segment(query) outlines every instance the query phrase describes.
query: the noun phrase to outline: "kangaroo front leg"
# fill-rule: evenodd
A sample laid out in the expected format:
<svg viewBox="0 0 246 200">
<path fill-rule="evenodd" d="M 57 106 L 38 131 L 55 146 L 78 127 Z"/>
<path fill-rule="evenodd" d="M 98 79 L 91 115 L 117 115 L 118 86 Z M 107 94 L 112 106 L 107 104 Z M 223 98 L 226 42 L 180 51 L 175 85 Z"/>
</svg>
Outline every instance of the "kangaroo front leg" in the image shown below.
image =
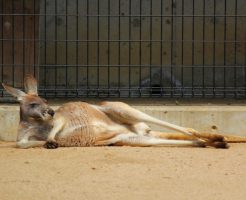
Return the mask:
<svg viewBox="0 0 246 200">
<path fill-rule="evenodd" d="M 42 147 L 45 143 L 47 141 L 33 141 L 25 140 L 21 140 L 17 142 L 16 147 L 25 149 L 35 147 Z"/>
<path fill-rule="evenodd" d="M 27 129 L 27 131 L 20 132 L 18 133 L 22 136 L 17 138 L 16 146 L 17 148 L 21 148 L 25 149 L 35 147 L 42 147 L 45 143 L 45 141 L 30 140 L 31 137 L 36 135 L 35 131 L 30 128 L 31 129 Z"/>
<path fill-rule="evenodd" d="M 45 148 L 49 149 L 53 149 L 58 148 L 58 144 L 55 140 L 56 135 L 62 130 L 65 124 L 63 119 L 59 119 L 54 121 L 54 125 L 52 129 L 48 135 L 47 140 L 47 141 L 44 145 Z"/>
<path fill-rule="evenodd" d="M 35 135 L 35 132 L 31 131 L 27 132 L 26 132 L 20 140 L 17 140 L 16 146 L 17 148 L 21 148 L 25 149 L 35 147 L 42 147 L 45 143 L 45 141 L 39 141 L 33 140 L 29 140 L 30 137 Z"/>
</svg>

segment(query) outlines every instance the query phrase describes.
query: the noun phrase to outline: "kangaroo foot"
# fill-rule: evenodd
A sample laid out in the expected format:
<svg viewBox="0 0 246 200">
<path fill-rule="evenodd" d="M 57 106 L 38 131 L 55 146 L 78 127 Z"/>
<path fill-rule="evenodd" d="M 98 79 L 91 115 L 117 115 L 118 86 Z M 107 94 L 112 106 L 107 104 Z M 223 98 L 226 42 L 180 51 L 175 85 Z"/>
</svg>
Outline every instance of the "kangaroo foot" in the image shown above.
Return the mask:
<svg viewBox="0 0 246 200">
<path fill-rule="evenodd" d="M 219 142 L 217 141 L 211 144 L 216 148 L 220 148 L 227 149 L 230 147 L 227 142 Z"/>
</svg>

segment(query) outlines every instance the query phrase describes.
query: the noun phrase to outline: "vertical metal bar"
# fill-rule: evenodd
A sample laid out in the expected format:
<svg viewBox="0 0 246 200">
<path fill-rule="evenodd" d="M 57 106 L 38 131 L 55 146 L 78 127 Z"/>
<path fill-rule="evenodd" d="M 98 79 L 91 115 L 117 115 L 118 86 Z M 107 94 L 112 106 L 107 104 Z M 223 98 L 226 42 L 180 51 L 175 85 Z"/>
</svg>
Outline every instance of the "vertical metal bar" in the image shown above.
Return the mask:
<svg viewBox="0 0 246 200">
<path fill-rule="evenodd" d="M 225 82 L 223 82 L 224 98 L 226 97 L 226 66 L 225 68 L 226 64 L 226 54 L 227 44 L 226 46 L 227 42 L 226 44 L 227 34 L 226 35 L 227 27 L 227 19 L 226 15 L 227 7 L 227 0 L 225 0 L 224 3 L 225 3 L 224 14 L 224 53 L 223 51 L 224 55 L 224 61 L 223 66 L 224 64 L 223 73 L 223 79 L 224 77 L 223 81 Z"/>
<path fill-rule="evenodd" d="M 173 23 L 174 25 L 173 20 L 173 12 L 174 14 L 173 10 L 173 6 L 174 2 L 173 1 L 175 0 L 171 0 L 171 47 L 170 51 L 171 61 L 171 66 L 170 64 L 171 68 L 171 85 L 170 83 L 171 87 L 171 97 L 173 97 Z"/>
<path fill-rule="evenodd" d="M 99 44 L 100 36 L 100 29 L 99 22 L 100 18 L 99 16 L 100 14 L 99 9 L 100 11 L 99 6 L 99 0 L 97 0 L 97 15 L 98 13 L 97 20 L 97 90 L 96 90 L 97 92 L 97 96 L 99 96 L 99 74 L 100 76 L 99 71 L 99 65 L 100 49 L 100 42 Z"/>
<path fill-rule="evenodd" d="M 202 41 L 203 51 L 202 49 L 203 54 L 202 61 L 202 89 L 203 99 L 205 96 L 205 1 L 207 0 L 203 0 L 203 30 L 202 39 L 203 37 Z"/>
<path fill-rule="evenodd" d="M 15 72 L 14 74 L 15 68 L 15 34 L 14 36 L 15 32 L 15 26 L 14 11 L 14 0 L 12 0 L 12 26 L 13 24 L 12 29 L 12 38 L 13 36 L 12 45 L 12 60 L 13 58 L 12 63 L 13 63 L 12 66 L 12 85 L 15 86 Z"/>
<path fill-rule="evenodd" d="M 245 94 L 244 98 L 246 98 L 246 55 L 244 58 L 244 90 Z M 246 53 L 246 43 L 244 40 L 244 50 Z M 244 18 L 245 18 L 245 17 L 244 16 Z"/>
<path fill-rule="evenodd" d="M 184 97 L 184 65 L 183 67 L 184 63 L 184 40 L 183 42 L 184 38 L 184 0 L 182 0 L 182 26 L 181 30 L 182 28 L 181 38 L 182 42 L 181 40 L 181 80 L 182 86 L 181 91 L 182 89 L 181 94 L 182 92 L 181 97 Z"/>
<path fill-rule="evenodd" d="M 244 56 L 244 99 L 246 99 L 246 56 Z M 244 52 L 246 52 L 246 42 L 244 38 Z M 243 20 L 242 21 L 246 20 L 246 16 L 242 17 L 245 19 Z"/>
<path fill-rule="evenodd" d="M 140 40 L 139 45 L 139 95 L 141 98 L 142 94 L 142 79 L 141 81 L 142 73 L 142 1 L 140 0 L 140 25 L 139 29 L 140 27 L 139 36 Z"/>
<path fill-rule="evenodd" d="M 160 70 L 160 84 L 161 90 L 160 88 L 161 96 L 162 98 L 163 94 L 163 83 L 162 85 L 163 81 L 163 54 L 162 56 L 163 50 L 163 0 L 161 0 L 161 25 L 160 30 L 161 34 L 160 32 L 161 39 L 160 37 L 161 41 L 161 45 L 160 60 L 160 65 L 161 63 Z"/>
<path fill-rule="evenodd" d="M 235 17 L 234 36 L 235 41 L 234 44 L 234 97 L 237 97 L 237 90 L 236 92 L 237 86 L 237 66 L 236 68 L 237 62 L 237 13 L 238 5 L 237 0 L 235 0 Z"/>
<path fill-rule="evenodd" d="M 87 56 L 86 60 L 87 59 L 86 74 L 87 79 L 86 86 L 86 95 L 88 98 L 89 94 L 89 65 L 88 67 L 89 63 L 89 40 L 88 42 L 89 38 L 89 15 L 88 17 L 89 13 L 89 0 L 87 0 L 87 43 L 86 41 L 87 47 L 86 46 L 87 50 Z"/>
<path fill-rule="evenodd" d="M 129 0 L 129 73 L 128 71 L 129 75 L 128 73 L 129 77 L 129 83 L 128 88 L 129 92 L 128 93 L 128 97 L 132 96 L 131 95 L 131 0 Z"/>
<path fill-rule="evenodd" d="M 55 98 L 57 95 L 57 0 L 55 0 L 55 79 L 54 77 L 55 81 Z"/>
<path fill-rule="evenodd" d="M 37 65 L 36 60 L 36 40 L 37 42 L 36 37 L 36 1 L 34 1 L 34 9 L 33 7 L 34 13 L 34 17 L 33 15 L 34 19 L 34 27 L 33 32 L 34 30 L 34 37 L 33 44 L 34 48 L 33 46 L 34 50 L 34 56 L 33 60 L 34 58 L 34 63 L 33 67 L 34 77 L 36 77 L 36 69 Z M 39 78 L 38 79 L 39 81 Z"/>
<path fill-rule="evenodd" d="M 68 90 L 68 19 L 67 21 L 68 15 L 68 0 L 66 0 L 65 3 L 65 21 L 66 31 L 65 36 L 66 34 L 65 42 L 66 56 L 65 54 L 66 60 L 65 58 L 66 62 L 65 64 L 66 64 L 65 68 L 66 68 L 65 74 L 65 78 L 66 84 L 65 82 L 66 90 L 66 96 L 68 95 L 67 90 L 68 92 L 67 88 Z"/>
<path fill-rule="evenodd" d="M 108 59 L 107 57 L 108 61 L 108 98 L 110 94 L 110 66 L 109 68 L 110 64 L 110 51 L 111 53 L 110 46 L 110 0 L 108 0 Z"/>
<path fill-rule="evenodd" d="M 149 51 L 150 55 L 150 64 L 149 68 L 150 78 L 150 83 L 151 91 L 150 95 L 152 96 L 153 91 L 152 80 L 152 22 L 153 18 L 152 17 L 153 9 L 152 0 L 150 2 L 150 44 L 149 49 L 150 47 L 150 53 Z"/>
<path fill-rule="evenodd" d="M 194 19 L 195 11 L 195 1 L 193 0 L 192 3 L 192 10 L 193 8 L 192 13 L 192 96 L 193 98 L 195 94 L 194 91 L 194 38 L 195 40 L 194 35 L 194 29 L 195 23 L 194 21 L 195 17 Z"/>
<path fill-rule="evenodd" d="M 78 55 L 79 57 L 78 53 L 79 49 L 78 47 L 79 29 L 79 22 L 78 24 L 79 18 L 79 5 L 78 0 L 76 2 L 76 97 L 80 96 L 79 95 L 78 91 L 79 85 L 78 87 L 79 83 L 79 79 L 78 66 Z"/>
<path fill-rule="evenodd" d="M 4 43 L 2 39 L 1 43 L 2 52 L 1 54 L 2 58 L 1 69 L 1 81 L 4 82 L 3 77 L 3 72 L 4 64 L 3 66 L 4 62 L 4 52 L 3 54 L 4 50 L 4 46 L 3 43 Z M 3 29 L 4 19 L 3 21 L 4 16 L 1 17 L 1 23 L 2 21 L 1 26 L 2 24 L 1 33 L 2 38 L 4 37 Z M 4 11 L 4 5 L 3 0 L 1 1 L 2 5 L 1 3 L 2 14 Z M 1 94 L 2 98 L 4 93 L 3 92 L 4 90 L 1 91 Z"/>
<path fill-rule="evenodd" d="M 215 94 L 215 53 L 216 55 L 215 48 L 216 32 L 216 0 L 214 0 L 214 9 L 213 24 L 214 22 L 213 27 L 213 99 L 216 95 Z"/>
<path fill-rule="evenodd" d="M 44 46 L 45 44 L 44 49 L 44 59 L 45 63 L 44 72 L 45 70 L 44 77 L 44 88 L 45 86 L 44 90 L 45 88 L 44 92 L 45 90 L 44 94 L 46 98 L 47 94 L 47 54 L 46 56 L 47 50 L 46 51 L 47 41 L 47 28 L 46 24 L 47 18 L 46 20 L 47 8 L 47 4 L 46 0 L 45 0 L 44 5 L 44 13 L 45 11 L 44 19 L 45 17 L 44 22 L 45 26 L 44 27 Z"/>
<path fill-rule="evenodd" d="M 120 79 L 121 72 L 120 74 L 121 70 L 120 66 L 121 62 L 121 41 L 120 43 L 121 37 L 121 25 L 120 27 L 121 23 L 121 0 L 119 0 L 119 22 L 118 27 L 119 33 L 118 38 L 119 36 L 118 49 L 118 97 L 122 96 L 121 95 L 120 87 L 121 77 Z"/>
<path fill-rule="evenodd" d="M 25 70 L 26 65 L 25 62 L 25 0 L 23 0 L 23 6 L 22 4 L 23 8 L 22 6 L 23 12 L 23 55 L 22 53 L 23 57 L 23 82 L 24 84 Z"/>
</svg>

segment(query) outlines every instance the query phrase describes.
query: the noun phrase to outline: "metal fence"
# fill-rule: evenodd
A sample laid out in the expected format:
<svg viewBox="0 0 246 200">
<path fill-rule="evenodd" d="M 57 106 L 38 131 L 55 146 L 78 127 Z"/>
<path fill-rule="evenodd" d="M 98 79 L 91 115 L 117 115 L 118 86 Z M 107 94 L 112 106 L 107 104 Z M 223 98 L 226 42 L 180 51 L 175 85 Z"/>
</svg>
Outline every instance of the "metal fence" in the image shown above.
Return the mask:
<svg viewBox="0 0 246 200">
<path fill-rule="evenodd" d="M 246 98 L 246 0 L 240 0 L 37 0 L 1 0 L 0 28 L 0 81 L 23 88 L 23 78 L 26 73 L 33 73 L 39 80 L 39 86 L 40 94 L 47 97 L 162 97 L 174 98 L 195 97 L 204 98 L 208 97 L 219 98 Z M 8 95 L 1 89 L 2 97 Z"/>
</svg>

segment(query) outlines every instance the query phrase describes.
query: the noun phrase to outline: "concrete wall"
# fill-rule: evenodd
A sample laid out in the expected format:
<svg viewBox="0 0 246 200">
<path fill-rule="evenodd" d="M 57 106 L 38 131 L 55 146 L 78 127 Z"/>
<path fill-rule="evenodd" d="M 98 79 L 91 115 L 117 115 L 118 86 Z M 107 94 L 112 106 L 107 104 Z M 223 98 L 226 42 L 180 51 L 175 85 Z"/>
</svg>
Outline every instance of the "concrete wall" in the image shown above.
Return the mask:
<svg viewBox="0 0 246 200">
<path fill-rule="evenodd" d="M 150 104 L 147 105 L 135 103 L 133 106 L 138 109 L 160 119 L 182 126 L 186 127 L 190 127 L 200 131 L 207 132 L 222 133 L 226 134 L 246 136 L 246 106 L 210 106 L 206 105 L 188 106 L 173 106 L 153 105 L 149 106 Z M 19 116 L 19 109 L 18 105 L 0 105 L 0 140 L 11 141 L 15 141 L 18 126 Z M 162 128 L 155 126 L 151 127 L 156 130 L 161 130 L 171 132 L 170 130 L 166 130 Z M 53 106 L 54 110 L 58 106 Z"/>
</svg>

